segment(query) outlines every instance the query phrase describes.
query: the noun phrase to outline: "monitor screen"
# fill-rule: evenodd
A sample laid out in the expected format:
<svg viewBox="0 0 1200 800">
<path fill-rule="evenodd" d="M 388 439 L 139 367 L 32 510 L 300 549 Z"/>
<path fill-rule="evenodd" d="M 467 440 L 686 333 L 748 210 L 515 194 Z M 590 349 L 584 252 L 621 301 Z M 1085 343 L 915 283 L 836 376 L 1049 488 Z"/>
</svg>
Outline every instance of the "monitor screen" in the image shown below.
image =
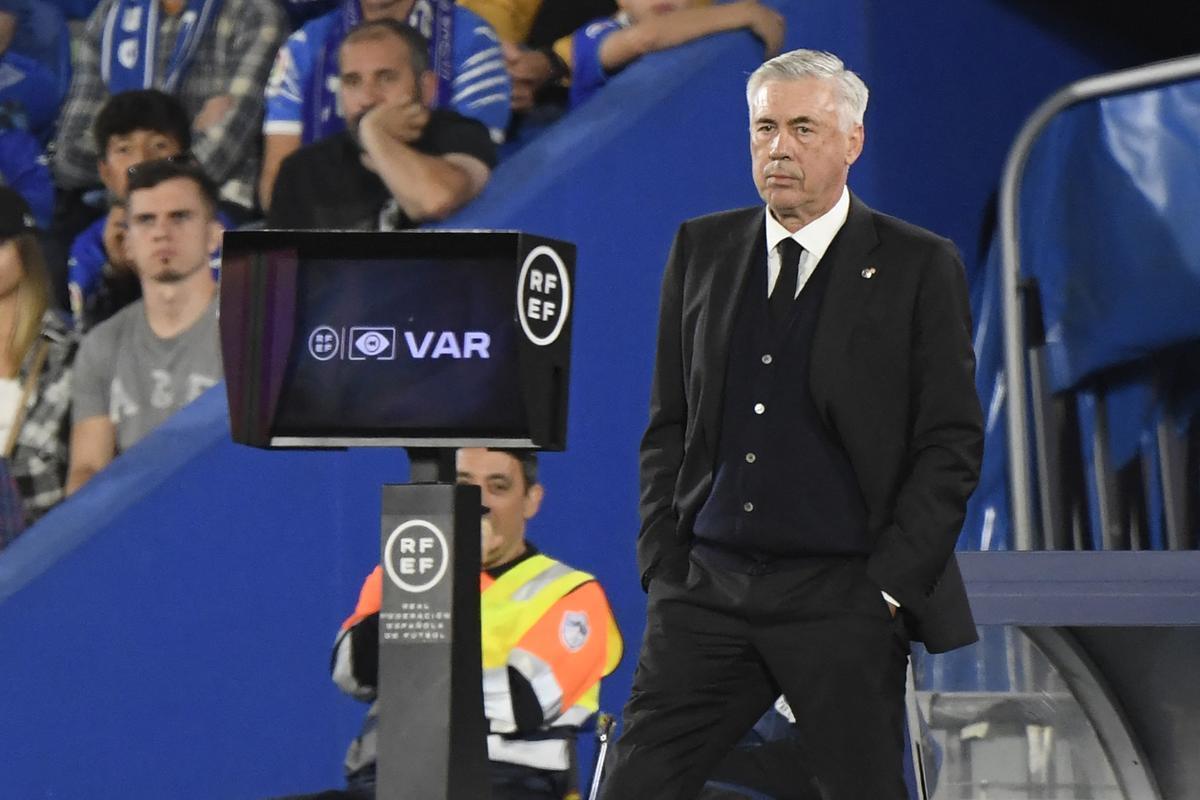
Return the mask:
<svg viewBox="0 0 1200 800">
<path fill-rule="evenodd" d="M 371 445 L 454 447 L 471 445 L 555 449 L 565 448 L 574 247 L 568 243 L 508 231 L 417 231 L 381 233 L 330 231 L 232 231 L 224 239 L 221 290 L 221 338 L 234 441 L 265 447 L 329 447 Z"/>
<path fill-rule="evenodd" d="M 317 430 L 331 436 L 368 437 L 383 435 L 465 437 L 484 434 L 517 438 L 525 435 L 525 410 L 520 388 L 516 337 L 513 266 L 505 260 L 453 259 L 372 260 L 341 258 L 301 258 L 297 279 L 296 329 L 273 428 L 276 437 L 303 436 Z M 402 281 L 388 280 L 399 269 L 405 273 Z"/>
</svg>

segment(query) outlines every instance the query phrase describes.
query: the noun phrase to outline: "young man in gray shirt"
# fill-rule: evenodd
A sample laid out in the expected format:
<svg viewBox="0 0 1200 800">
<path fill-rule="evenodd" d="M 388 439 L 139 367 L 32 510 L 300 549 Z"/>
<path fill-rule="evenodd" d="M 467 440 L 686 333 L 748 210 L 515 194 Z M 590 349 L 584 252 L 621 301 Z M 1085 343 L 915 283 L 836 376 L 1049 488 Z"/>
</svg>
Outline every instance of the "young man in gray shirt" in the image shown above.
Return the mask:
<svg viewBox="0 0 1200 800">
<path fill-rule="evenodd" d="M 208 256 L 219 244 L 222 228 L 215 217 L 217 194 L 214 184 L 193 161 L 166 159 L 142 163 L 130 169 L 127 208 L 127 247 L 141 284 L 143 297 L 91 331 L 84 339 L 75 362 L 68 494 L 75 491 L 120 453 L 133 445 L 178 410 L 222 379 L 217 322 L 216 286 Z"/>
</svg>

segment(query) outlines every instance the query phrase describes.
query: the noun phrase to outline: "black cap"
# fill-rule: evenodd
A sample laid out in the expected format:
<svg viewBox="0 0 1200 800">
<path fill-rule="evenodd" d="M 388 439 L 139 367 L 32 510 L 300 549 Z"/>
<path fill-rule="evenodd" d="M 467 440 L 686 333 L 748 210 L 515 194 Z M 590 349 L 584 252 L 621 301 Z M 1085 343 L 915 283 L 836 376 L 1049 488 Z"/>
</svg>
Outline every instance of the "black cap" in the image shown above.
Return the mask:
<svg viewBox="0 0 1200 800">
<path fill-rule="evenodd" d="M 0 239 L 7 239 L 22 233 L 36 229 L 36 222 L 27 204 L 20 194 L 6 186 L 0 186 Z"/>
</svg>

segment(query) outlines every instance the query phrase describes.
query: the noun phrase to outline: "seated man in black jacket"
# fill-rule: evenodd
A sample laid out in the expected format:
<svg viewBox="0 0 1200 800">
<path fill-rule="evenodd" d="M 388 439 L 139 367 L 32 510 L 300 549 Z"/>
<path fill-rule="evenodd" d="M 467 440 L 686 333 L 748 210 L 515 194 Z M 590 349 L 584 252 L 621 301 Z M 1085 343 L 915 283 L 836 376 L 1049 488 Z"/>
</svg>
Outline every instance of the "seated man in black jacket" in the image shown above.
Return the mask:
<svg viewBox="0 0 1200 800">
<path fill-rule="evenodd" d="M 485 125 L 445 109 L 430 110 L 438 82 L 429 67 L 427 45 L 417 30 L 389 18 L 357 25 L 345 38 L 339 51 L 339 97 L 349 129 L 296 151 L 283 162 L 273 191 L 267 228 L 387 230 L 410 228 L 427 221 L 444 219 L 481 193 L 495 163 L 495 149 Z"/>
</svg>

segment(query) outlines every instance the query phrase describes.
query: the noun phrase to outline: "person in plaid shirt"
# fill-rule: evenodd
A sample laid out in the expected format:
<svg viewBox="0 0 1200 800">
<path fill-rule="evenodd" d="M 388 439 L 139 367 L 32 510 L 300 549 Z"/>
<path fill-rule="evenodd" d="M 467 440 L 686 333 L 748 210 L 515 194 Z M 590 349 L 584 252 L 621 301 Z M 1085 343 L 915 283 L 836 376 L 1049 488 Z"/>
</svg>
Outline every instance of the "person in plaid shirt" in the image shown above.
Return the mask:
<svg viewBox="0 0 1200 800">
<path fill-rule="evenodd" d="M 67 444 L 71 367 L 77 341 L 62 317 L 49 306 L 49 280 L 36 235 L 35 222 L 27 204 L 14 190 L 0 185 L 0 454 L 0 550 L 63 498 L 68 459 Z"/>
<path fill-rule="evenodd" d="M 275 55 L 287 32 L 285 15 L 275 0 L 102 0 L 87 22 L 75 59 L 73 78 L 56 139 L 55 177 L 65 190 L 98 185 L 94 144 L 88 132 L 98 111 L 111 94 L 134 88 L 159 88 L 178 97 L 190 115 L 195 135 L 192 152 L 221 188 L 222 199 L 248 210 L 253 208 L 264 88 Z"/>
</svg>

